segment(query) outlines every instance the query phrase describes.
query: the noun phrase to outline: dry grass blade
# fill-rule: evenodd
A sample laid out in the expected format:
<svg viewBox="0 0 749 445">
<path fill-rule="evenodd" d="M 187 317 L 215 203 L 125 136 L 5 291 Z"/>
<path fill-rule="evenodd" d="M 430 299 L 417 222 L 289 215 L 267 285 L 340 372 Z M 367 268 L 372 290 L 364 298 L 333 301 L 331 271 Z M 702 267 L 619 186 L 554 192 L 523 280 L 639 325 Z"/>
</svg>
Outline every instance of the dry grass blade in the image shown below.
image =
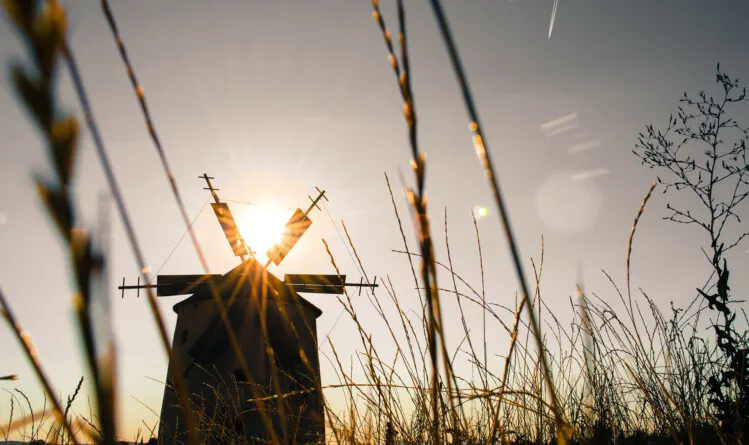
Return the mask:
<svg viewBox="0 0 749 445">
<path fill-rule="evenodd" d="M 143 114 L 149 134 L 157 151 L 164 173 L 168 180 L 173 195 L 180 211 L 181 216 L 189 234 L 204 273 L 210 273 L 207 261 L 185 209 L 184 203 L 176 183 L 175 179 L 158 135 L 146 101 L 142 86 L 138 82 L 134 69 L 128 55 L 109 4 L 108 0 L 101 0 L 101 7 L 111 31 L 116 41 L 121 58 L 127 69 L 127 73 L 137 97 L 139 105 Z M 239 362 L 245 380 L 252 382 L 252 377 L 235 333 L 229 323 L 225 305 L 212 281 L 208 281 L 212 297 L 218 309 L 220 322 L 224 325 L 229 335 L 230 346 L 235 357 Z M 274 443 L 278 440 L 273 431 L 271 418 L 263 412 L 262 417 L 266 427 L 270 432 Z M 178 391 L 183 392 L 182 388 L 181 377 L 174 376 Z M 249 386 L 252 392 L 257 392 L 255 384 Z M 145 282 L 151 282 L 145 274 L 143 278 Z M 191 431 L 195 430 L 188 425 L 187 430 Z M 191 421 L 188 414 L 187 422 Z M 196 436 L 191 440 L 197 440 Z"/>
<path fill-rule="evenodd" d="M 72 50 L 66 46 L 65 55 L 74 85 L 94 141 L 95 147 L 107 179 L 132 249 L 140 270 L 143 281 L 148 283 L 152 280 L 136 235 L 114 174 L 110 161 L 94 118 L 93 113 Z M 165 324 L 152 289 L 146 288 L 147 300 L 157 328 L 161 342 L 168 356 L 172 356 Z M 177 392 L 182 395 L 178 399 L 186 415 L 186 429 L 190 435 L 190 443 L 196 443 L 198 439 L 196 433 L 197 429 L 190 426 L 196 421 L 187 405 L 187 394 L 181 375 L 173 375 Z M 233 330 L 229 329 L 230 338 L 235 354 L 239 348 L 236 344 L 236 337 Z M 225 310 L 221 310 L 224 304 L 220 301 L 218 306 L 222 321 L 226 323 Z M 214 288 L 214 300 L 220 300 Z M 245 375 L 249 377 L 249 372 L 245 370 Z M 247 370 L 245 363 L 242 369 Z M 269 424 L 270 420 L 264 415 Z"/>
<path fill-rule="evenodd" d="M 484 137 L 470 88 L 445 13 L 439 0 L 430 0 L 430 2 L 459 84 L 470 122 L 469 127 L 473 135 L 473 141 L 478 157 L 482 164 L 501 218 L 506 238 L 513 261 L 517 277 L 520 283 L 521 291 L 525 300 L 529 299 L 529 291 L 520 257 L 506 207 L 489 150 Z M 543 343 L 540 333 L 539 322 L 533 313 L 532 306 L 528 304 L 529 319 L 534 336 L 541 355 L 541 367 L 547 386 L 556 420 L 557 438 L 560 444 L 566 444 L 568 440 L 568 427 L 560 407 L 546 355 L 543 351 Z"/>
<path fill-rule="evenodd" d="M 66 45 L 64 53 L 65 57 L 77 95 L 84 113 L 85 118 L 94 141 L 94 145 L 107 180 L 131 247 L 137 263 L 145 283 L 151 281 L 148 267 L 122 196 L 121 189 L 116 179 L 109 156 L 104 146 L 103 140 L 96 124 L 93 113 L 76 60 L 71 48 Z M 146 288 L 149 305 L 158 329 L 160 340 L 166 351 L 170 352 L 168 336 L 161 312 L 156 303 L 155 295 L 150 288 Z"/>
<path fill-rule="evenodd" d="M 54 413 L 53 411 L 39 410 L 28 415 L 22 418 L 15 421 L 11 421 L 8 425 L 8 433 L 16 432 L 17 431 L 30 423 L 33 423 L 35 418 L 42 418 Z"/>
<path fill-rule="evenodd" d="M 68 397 L 63 415 L 63 418 L 67 419 L 71 407 L 73 403 L 78 395 L 84 380 L 83 376 L 79 381 L 73 394 Z M 58 432 L 63 435 L 58 438 L 59 443 L 64 443 L 66 439 L 65 439 L 63 430 Z M 58 437 L 58 435 L 53 436 Z"/>
<path fill-rule="evenodd" d="M 484 262 L 482 249 L 479 230 L 475 214 L 472 211 L 472 219 L 476 237 L 479 260 L 481 283 L 481 298 L 482 306 L 486 307 L 485 277 L 484 270 Z M 488 358 L 486 336 L 486 311 L 482 311 L 482 325 L 483 347 L 483 357 L 484 361 L 483 365 L 485 370 L 484 375 L 484 380 L 488 381 L 487 369 L 488 363 Z"/>
<path fill-rule="evenodd" d="M 31 339 L 23 330 L 17 321 L 6 300 L 2 290 L 0 290 L 0 313 L 5 319 L 25 354 L 53 406 L 55 415 L 75 445 L 79 443 L 72 431 L 71 427 L 63 415 L 63 411 L 59 402 L 55 396 L 56 392 L 52 387 L 51 382 L 38 359 L 36 352 Z"/>
<path fill-rule="evenodd" d="M 629 310 L 632 310 L 631 290 L 630 277 L 631 256 L 634 237 L 638 223 L 644 211 L 646 205 L 658 183 L 654 181 L 644 197 L 641 205 L 636 216 L 635 216 L 628 241 L 627 247 L 626 268 L 627 292 L 629 304 Z M 632 314 L 629 315 L 634 318 Z"/>
<path fill-rule="evenodd" d="M 449 411 L 454 428 L 458 428 L 459 422 L 450 389 L 455 381 L 445 343 L 437 279 L 425 191 L 425 180 L 426 154 L 419 150 L 417 132 L 418 127 L 409 69 L 409 57 L 404 0 L 397 0 L 397 6 L 401 62 L 399 63 L 394 51 L 391 34 L 385 23 L 377 0 L 372 0 L 373 16 L 381 31 L 387 48 L 389 60 L 396 76 L 403 101 L 403 111 L 407 126 L 412 157 L 411 163 L 413 168 L 416 182 L 416 188 L 407 192 L 408 199 L 417 217 L 417 232 L 422 256 L 421 277 L 427 293 L 427 344 L 432 368 L 430 380 L 432 427 L 432 440 L 439 442 L 441 434 L 439 426 L 440 396 L 438 387 L 439 381 L 439 356 L 442 355 L 445 378 L 448 388 Z"/>
<path fill-rule="evenodd" d="M 385 173 L 385 177 L 391 202 L 403 243 L 405 251 L 414 282 L 415 288 L 419 288 L 418 279 L 408 244 L 403 227 L 402 221 L 396 205 L 391 185 L 387 173 Z M 419 299 L 420 305 L 424 319 L 426 319 L 426 305 L 422 297 L 421 292 L 416 291 Z"/>
<path fill-rule="evenodd" d="M 515 313 L 511 335 L 509 349 L 505 359 L 500 389 L 505 390 L 507 386 L 507 382 L 516 345 L 519 329 L 520 317 L 526 300 L 522 300 Z M 500 396 L 493 416 L 490 439 L 491 444 L 499 431 L 499 417 L 503 399 L 502 393 Z"/>
<path fill-rule="evenodd" d="M 57 1 L 33 2 L 7 1 L 2 5 L 23 38 L 30 45 L 30 62 L 26 64 L 17 63 L 11 68 L 14 86 L 20 97 L 20 101 L 34 118 L 38 129 L 46 140 L 48 157 L 54 173 L 45 177 L 37 176 L 36 183 L 38 192 L 61 237 L 68 247 L 69 260 L 73 269 L 79 313 L 86 311 L 94 290 L 94 282 L 99 275 L 103 262 L 101 254 L 93 248 L 91 238 L 84 229 L 77 226 L 77 208 L 74 202 L 71 187 L 76 158 L 79 129 L 78 120 L 59 109 L 55 89 L 55 76 L 60 56 L 64 51 L 67 20 L 64 8 Z M 23 337 L 6 301 L 2 297 L 2 304 L 5 314 L 53 403 L 55 414 L 63 423 L 71 440 L 76 440 L 51 389 L 49 382 L 32 350 L 28 339 Z M 90 367 L 98 383 L 98 369 L 95 363 L 93 337 L 85 334 L 84 345 Z M 113 443 L 115 434 L 113 416 L 101 415 L 109 441 Z M 91 331 L 90 325 L 80 323 L 84 334 Z M 103 410 L 114 405 L 99 400 Z M 33 415 L 31 437 L 34 438 Z"/>
<path fill-rule="evenodd" d="M 209 273 L 209 269 L 207 261 L 188 216 L 182 197 L 158 135 L 148 107 L 143 89 L 137 79 L 134 68 L 129 58 L 123 41 L 120 34 L 108 1 L 106 0 L 101 0 L 101 6 L 111 31 L 117 43 L 119 52 L 123 62 L 126 66 L 129 79 L 135 92 L 149 132 L 161 162 L 164 173 L 167 178 L 184 223 L 190 236 L 192 243 L 197 254 L 202 267 L 205 273 Z"/>
<path fill-rule="evenodd" d="M 0 431 L 1 433 L 2 431 L 5 442 L 9 442 L 9 437 L 12 424 L 13 424 L 14 406 L 14 399 L 11 395 L 10 402 L 10 406 L 8 423 L 8 427 L 7 429 L 0 427 Z"/>
<path fill-rule="evenodd" d="M 110 161 L 97 126 L 76 61 L 71 48 L 63 41 L 63 53 L 79 100 L 94 142 L 94 146 L 109 186 L 131 247 L 144 282 L 151 282 L 149 271 L 123 198 Z M 167 354 L 172 355 L 165 324 L 152 289 L 146 288 L 146 294 L 148 303 L 155 322 L 161 343 Z"/>
</svg>

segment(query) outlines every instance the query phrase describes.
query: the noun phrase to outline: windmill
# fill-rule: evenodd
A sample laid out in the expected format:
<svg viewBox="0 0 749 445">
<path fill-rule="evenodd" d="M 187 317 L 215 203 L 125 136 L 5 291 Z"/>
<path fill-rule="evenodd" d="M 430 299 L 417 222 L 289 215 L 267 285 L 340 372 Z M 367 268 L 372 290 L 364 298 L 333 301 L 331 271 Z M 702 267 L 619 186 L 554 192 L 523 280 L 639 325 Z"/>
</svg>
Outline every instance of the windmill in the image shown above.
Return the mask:
<svg viewBox="0 0 749 445">
<path fill-rule="evenodd" d="M 228 205 L 221 201 L 207 173 L 199 177 L 204 179 L 213 199 L 211 206 L 234 254 L 242 263 L 224 274 L 157 275 L 155 283 L 126 285 L 124 280 L 119 290 L 139 290 L 146 287 L 155 288 L 157 297 L 191 295 L 172 307 L 178 315 L 160 417 L 159 438 L 161 444 L 186 444 L 185 419 L 179 406 L 172 379 L 175 374 L 183 379 L 190 405 L 200 421 L 199 427 L 205 443 L 255 442 L 269 439 L 273 435 L 283 443 L 321 443 L 324 439 L 324 418 L 317 342 L 316 321 L 323 311 L 298 294 L 302 293 L 343 294 L 345 286 L 376 288 L 378 283 L 347 283 L 344 276 L 334 275 L 285 274 L 283 282 L 267 270 L 271 264 L 279 265 L 311 225 L 310 213 L 325 196 L 325 191 L 317 189 L 318 194 L 306 211 L 297 208 L 286 225 L 282 241 L 267 251 L 268 260 L 264 265 L 258 262 L 253 252 L 243 239 Z M 219 431 L 219 438 L 204 431 Z"/>
</svg>

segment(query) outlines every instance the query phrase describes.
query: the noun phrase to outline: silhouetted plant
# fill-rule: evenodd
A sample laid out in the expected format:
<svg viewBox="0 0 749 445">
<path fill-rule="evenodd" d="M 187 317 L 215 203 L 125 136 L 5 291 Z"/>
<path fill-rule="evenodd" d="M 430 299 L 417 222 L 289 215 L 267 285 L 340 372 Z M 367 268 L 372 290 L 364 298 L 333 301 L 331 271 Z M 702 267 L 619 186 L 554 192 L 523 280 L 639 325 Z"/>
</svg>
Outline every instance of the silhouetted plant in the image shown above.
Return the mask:
<svg viewBox="0 0 749 445">
<path fill-rule="evenodd" d="M 665 219 L 670 221 L 700 227 L 709 237 L 709 253 L 702 249 L 712 268 L 711 285 L 707 290 L 698 289 L 699 295 L 707 301 L 708 308 L 717 311 L 719 317 L 712 326 L 716 334 L 717 345 L 726 360 L 721 370 L 708 380 L 709 401 L 716 410 L 716 415 L 727 438 L 739 442 L 748 437 L 749 417 L 749 351 L 746 346 L 745 336 L 737 331 L 734 325 L 736 314 L 731 305 L 729 270 L 726 253 L 740 244 L 749 233 L 730 234 L 730 230 L 724 231 L 733 222 L 741 223 L 739 210 L 749 195 L 749 166 L 747 162 L 749 130 L 729 115 L 737 105 L 747 101 L 746 88 L 741 87 L 739 81 L 722 72 L 718 64 L 716 78 L 719 89 L 718 96 L 712 96 L 700 90 L 696 98 L 685 94 L 680 100 L 677 116 L 670 116 L 666 130 L 657 130 L 650 124 L 644 133 L 639 134 L 634 152 L 645 165 L 667 171 L 667 178 L 658 177 L 658 181 L 665 186 L 664 194 L 669 191 L 687 192 L 697 199 L 697 210 L 668 203 L 665 207 L 671 212 Z"/>
<path fill-rule="evenodd" d="M 29 50 L 30 63 L 15 62 L 11 66 L 11 78 L 20 100 L 33 119 L 46 142 L 48 156 L 54 173 L 50 176 L 36 175 L 36 188 L 62 239 L 68 248 L 69 258 L 77 289 L 75 307 L 86 357 L 86 362 L 92 375 L 97 404 L 102 443 L 113 444 L 115 439 L 114 394 L 114 353 L 110 337 L 102 335 L 95 339 L 92 311 L 93 297 L 103 284 L 104 256 L 96 247 L 90 234 L 79 225 L 78 210 L 72 192 L 73 176 L 78 146 L 80 126 L 78 120 L 59 106 L 56 90 L 56 77 L 58 62 L 66 51 L 65 36 L 67 21 L 65 10 L 59 2 L 7 0 L 2 6 Z M 61 434 L 67 434 L 72 441 L 76 440 L 56 395 L 32 353 L 27 346 L 27 354 L 46 390 L 58 418 L 65 427 Z M 0 294 L 0 300 L 8 322 L 21 343 L 20 326 L 15 322 L 9 307 Z"/>
</svg>

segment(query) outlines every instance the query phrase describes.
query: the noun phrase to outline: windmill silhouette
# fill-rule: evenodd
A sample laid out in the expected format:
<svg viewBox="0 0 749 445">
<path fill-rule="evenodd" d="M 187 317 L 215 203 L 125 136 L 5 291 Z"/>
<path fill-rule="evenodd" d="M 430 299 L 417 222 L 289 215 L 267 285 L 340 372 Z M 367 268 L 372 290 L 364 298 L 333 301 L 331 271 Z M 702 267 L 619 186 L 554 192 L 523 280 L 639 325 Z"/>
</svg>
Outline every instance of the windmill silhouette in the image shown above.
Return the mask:
<svg viewBox="0 0 749 445">
<path fill-rule="evenodd" d="M 267 441 L 274 437 L 282 443 L 320 443 L 324 441 L 325 425 L 315 321 L 323 312 L 298 293 L 342 294 L 345 286 L 376 288 L 378 284 L 346 283 L 345 276 L 286 274 L 283 281 L 266 270 L 271 263 L 280 264 L 311 224 L 309 214 L 325 196 L 325 191 L 318 190 L 318 195 L 306 211 L 297 208 L 287 224 L 282 241 L 268 251 L 268 262 L 260 264 L 241 236 L 228 205 L 221 201 L 208 174 L 201 175 L 213 197 L 212 207 L 235 256 L 240 257 L 241 263 L 223 275 L 157 275 L 155 284 L 120 285 L 122 293 L 129 289 L 155 288 L 158 297 L 191 295 L 172 307 L 178 315 L 160 417 L 159 440 L 163 445 L 187 443 L 186 421 L 176 394 L 173 376 L 181 378 L 186 388 L 188 403 L 197 420 L 198 433 L 205 443 L 253 443 Z"/>
</svg>

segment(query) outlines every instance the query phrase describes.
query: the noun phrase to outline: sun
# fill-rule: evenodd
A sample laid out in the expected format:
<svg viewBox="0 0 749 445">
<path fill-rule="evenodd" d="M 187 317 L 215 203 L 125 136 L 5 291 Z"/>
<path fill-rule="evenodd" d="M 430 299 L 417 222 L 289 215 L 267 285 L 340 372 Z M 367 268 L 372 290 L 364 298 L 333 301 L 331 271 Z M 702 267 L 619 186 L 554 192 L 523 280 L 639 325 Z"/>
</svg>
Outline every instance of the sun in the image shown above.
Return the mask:
<svg viewBox="0 0 749 445">
<path fill-rule="evenodd" d="M 292 212 L 288 209 L 265 205 L 252 205 L 246 207 L 243 211 L 239 212 L 236 218 L 237 226 L 245 242 L 253 252 L 258 261 L 263 262 L 267 260 L 267 251 L 276 244 L 281 242 L 284 234 L 285 225 L 289 218 Z"/>
</svg>

